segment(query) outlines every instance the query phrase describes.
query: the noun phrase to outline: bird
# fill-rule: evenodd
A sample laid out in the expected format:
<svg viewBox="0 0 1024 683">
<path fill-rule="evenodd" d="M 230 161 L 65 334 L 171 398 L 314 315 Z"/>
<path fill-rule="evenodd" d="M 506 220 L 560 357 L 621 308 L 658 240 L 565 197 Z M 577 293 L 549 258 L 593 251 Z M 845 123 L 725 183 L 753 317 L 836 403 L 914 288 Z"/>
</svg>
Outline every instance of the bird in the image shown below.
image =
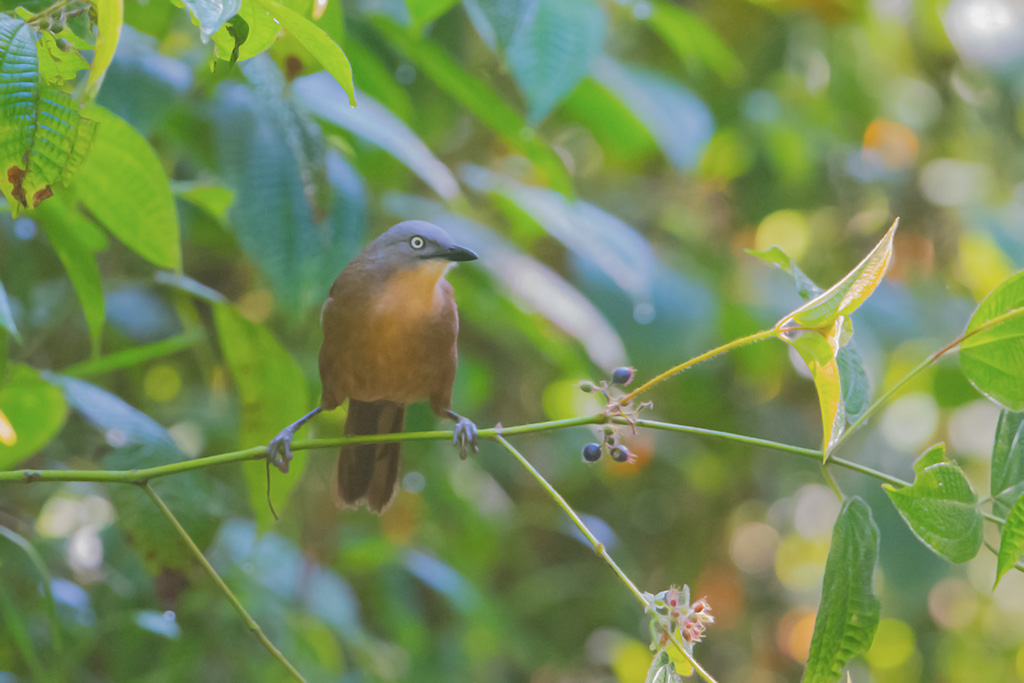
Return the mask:
<svg viewBox="0 0 1024 683">
<path fill-rule="evenodd" d="M 456 263 L 479 259 L 474 251 L 456 244 L 443 228 L 425 221 L 411 220 L 396 224 L 372 241 L 346 265 L 333 284 L 319 315 L 324 338 L 319 353 L 319 371 L 322 387 L 321 404 L 282 431 L 267 445 L 267 459 L 285 473 L 292 458 L 291 444 L 299 427 L 322 411 L 332 410 L 349 400 L 344 434 L 348 436 L 401 433 L 407 405 L 427 399 L 436 415 L 455 421 L 454 440 L 463 460 L 469 448 L 477 451 L 477 428 L 473 422 L 451 410 L 452 389 L 456 373 L 459 320 L 452 286 L 444 276 Z M 335 504 L 341 508 L 365 506 L 379 515 L 389 506 L 395 494 L 399 467 L 400 443 L 349 444 L 341 446 L 336 465 L 333 490 Z"/>
</svg>

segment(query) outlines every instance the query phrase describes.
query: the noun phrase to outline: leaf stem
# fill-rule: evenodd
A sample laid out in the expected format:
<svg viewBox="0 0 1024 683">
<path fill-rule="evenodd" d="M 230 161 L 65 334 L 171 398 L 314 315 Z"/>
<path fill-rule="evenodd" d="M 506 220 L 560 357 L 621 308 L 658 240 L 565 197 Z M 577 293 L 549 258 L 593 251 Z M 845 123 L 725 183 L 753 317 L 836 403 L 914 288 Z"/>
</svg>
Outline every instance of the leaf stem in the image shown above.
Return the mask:
<svg viewBox="0 0 1024 683">
<path fill-rule="evenodd" d="M 243 619 L 249 629 L 271 653 L 289 672 L 295 680 L 305 682 L 305 679 L 273 644 L 210 563 L 188 533 L 165 503 L 151 487 L 148 483 L 142 483 L 142 488 L 170 522 L 195 557 L 204 568 Z"/>
<path fill-rule="evenodd" d="M 665 380 L 715 356 L 739 347 L 777 336 L 780 332 L 776 326 L 729 342 L 690 359 L 663 372 L 649 380 L 619 399 L 619 405 L 626 405 L 637 396 Z"/>
<path fill-rule="evenodd" d="M 568 515 L 575 525 L 591 544 L 594 550 L 611 568 L 621 580 L 646 609 L 651 606 L 642 593 L 612 558 L 605 547 L 589 529 L 579 516 L 555 488 L 532 465 L 526 458 L 499 433 L 493 438 L 507 449 L 547 492 L 561 509 Z M 708 683 L 715 683 L 714 679 L 686 650 L 673 633 L 672 641 L 694 669 Z"/>
</svg>

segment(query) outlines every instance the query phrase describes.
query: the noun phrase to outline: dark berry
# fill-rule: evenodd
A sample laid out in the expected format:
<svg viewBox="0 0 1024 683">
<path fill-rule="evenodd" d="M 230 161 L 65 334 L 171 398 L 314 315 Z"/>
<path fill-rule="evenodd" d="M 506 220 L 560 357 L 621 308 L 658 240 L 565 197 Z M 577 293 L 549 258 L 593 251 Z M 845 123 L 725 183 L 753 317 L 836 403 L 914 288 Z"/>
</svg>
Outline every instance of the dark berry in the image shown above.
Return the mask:
<svg viewBox="0 0 1024 683">
<path fill-rule="evenodd" d="M 631 367 L 619 367 L 612 372 L 612 383 L 620 385 L 626 386 L 632 381 L 634 374 L 634 369 Z"/>
<path fill-rule="evenodd" d="M 630 457 L 630 452 L 625 446 L 617 445 L 611 449 L 610 453 L 613 460 L 620 463 L 628 462 Z"/>
<path fill-rule="evenodd" d="M 590 462 L 596 462 L 601 456 L 602 450 L 600 445 L 596 443 L 590 443 L 583 447 L 582 455 L 585 461 Z"/>
</svg>

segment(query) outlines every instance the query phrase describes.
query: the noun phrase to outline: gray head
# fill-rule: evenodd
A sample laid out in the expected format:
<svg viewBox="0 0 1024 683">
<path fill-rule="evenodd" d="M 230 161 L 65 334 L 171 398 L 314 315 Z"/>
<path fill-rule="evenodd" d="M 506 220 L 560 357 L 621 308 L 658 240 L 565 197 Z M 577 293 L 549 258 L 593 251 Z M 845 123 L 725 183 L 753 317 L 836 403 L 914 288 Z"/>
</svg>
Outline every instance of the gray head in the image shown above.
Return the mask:
<svg viewBox="0 0 1024 683">
<path fill-rule="evenodd" d="M 429 260 L 455 262 L 476 260 L 479 256 L 473 251 L 455 244 L 451 237 L 441 227 L 425 221 L 411 220 L 394 225 L 369 244 L 364 250 L 362 256 L 378 262 L 382 261 L 392 266 L 403 267 L 415 267 Z"/>
</svg>

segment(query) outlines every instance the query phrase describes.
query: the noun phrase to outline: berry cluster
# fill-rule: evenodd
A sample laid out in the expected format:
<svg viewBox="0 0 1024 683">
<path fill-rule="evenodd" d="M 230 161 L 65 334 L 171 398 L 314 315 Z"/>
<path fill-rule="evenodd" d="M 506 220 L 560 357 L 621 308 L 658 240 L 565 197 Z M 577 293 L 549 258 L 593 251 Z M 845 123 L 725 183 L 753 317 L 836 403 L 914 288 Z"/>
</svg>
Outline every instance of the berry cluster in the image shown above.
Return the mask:
<svg viewBox="0 0 1024 683">
<path fill-rule="evenodd" d="M 597 462 L 606 452 L 615 462 L 624 463 L 634 463 L 637 457 L 623 444 L 617 443 L 615 426 L 609 423 L 603 426 L 603 439 L 601 443 L 590 443 L 585 445 L 582 450 L 583 460 L 590 463 Z M 616 397 L 612 395 L 614 386 L 626 386 L 634 379 L 635 368 L 629 367 L 619 367 L 613 371 L 610 382 L 604 381 L 597 383 L 586 381 L 580 382 L 580 389 L 586 393 L 597 392 L 605 396 L 607 403 L 606 412 L 609 417 L 616 415 L 623 415 L 622 405 Z"/>
</svg>

